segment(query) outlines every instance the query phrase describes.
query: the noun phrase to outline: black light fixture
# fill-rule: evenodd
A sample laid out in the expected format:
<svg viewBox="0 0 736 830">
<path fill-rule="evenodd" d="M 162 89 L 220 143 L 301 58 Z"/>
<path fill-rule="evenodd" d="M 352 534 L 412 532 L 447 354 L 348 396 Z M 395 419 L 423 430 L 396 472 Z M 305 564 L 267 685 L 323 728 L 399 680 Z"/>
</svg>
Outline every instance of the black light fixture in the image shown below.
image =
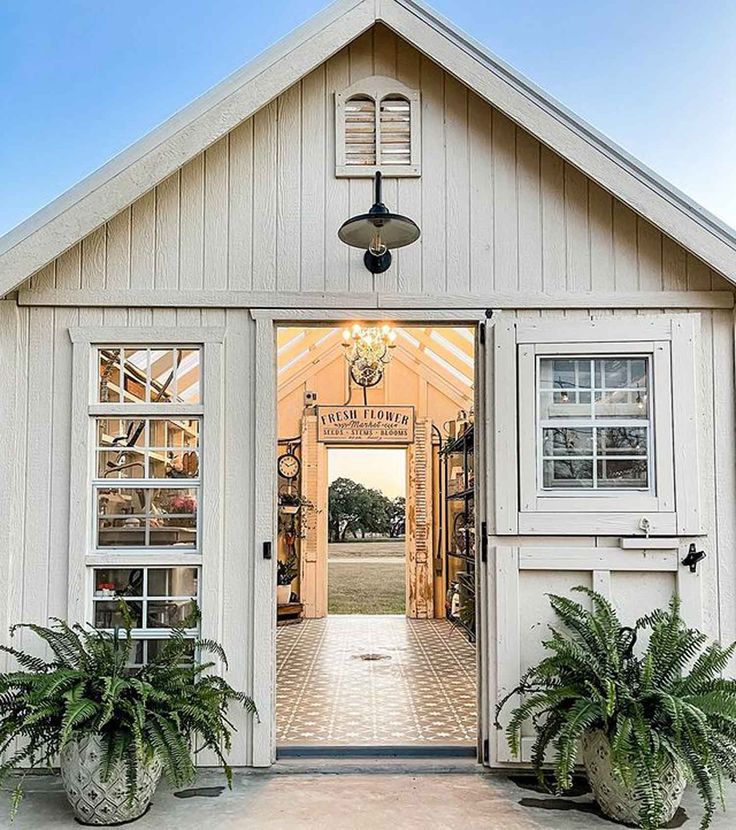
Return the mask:
<svg viewBox="0 0 736 830">
<path fill-rule="evenodd" d="M 338 236 L 342 242 L 350 246 L 365 249 L 364 262 L 366 268 L 373 274 L 383 273 L 390 267 L 391 261 L 390 249 L 403 247 L 416 241 L 420 235 L 420 229 L 414 221 L 402 215 L 391 213 L 382 202 L 382 173 L 375 172 L 375 202 L 368 213 L 355 216 L 345 221 L 338 231 Z"/>
</svg>

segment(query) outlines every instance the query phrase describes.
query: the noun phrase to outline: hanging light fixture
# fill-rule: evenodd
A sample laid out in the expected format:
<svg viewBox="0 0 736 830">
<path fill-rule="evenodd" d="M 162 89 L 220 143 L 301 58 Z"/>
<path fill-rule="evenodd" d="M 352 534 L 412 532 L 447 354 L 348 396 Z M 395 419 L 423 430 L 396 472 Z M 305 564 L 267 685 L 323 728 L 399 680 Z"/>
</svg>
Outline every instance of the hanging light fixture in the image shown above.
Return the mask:
<svg viewBox="0 0 736 830">
<path fill-rule="evenodd" d="M 402 215 L 391 213 L 382 202 L 382 173 L 375 172 L 375 201 L 368 213 L 355 216 L 345 221 L 338 231 L 338 235 L 341 241 L 350 246 L 365 249 L 364 262 L 366 268 L 373 274 L 383 273 L 390 267 L 391 261 L 390 249 L 399 248 L 415 242 L 420 237 L 420 230 L 414 221 Z"/>
<path fill-rule="evenodd" d="M 363 388 L 375 386 L 383 378 L 384 369 L 391 359 L 390 350 L 395 347 L 396 333 L 392 327 L 386 324 L 382 326 L 364 327 L 358 323 L 343 331 L 343 345 L 346 349 L 345 356 L 350 368 L 350 376 L 355 383 Z"/>
</svg>

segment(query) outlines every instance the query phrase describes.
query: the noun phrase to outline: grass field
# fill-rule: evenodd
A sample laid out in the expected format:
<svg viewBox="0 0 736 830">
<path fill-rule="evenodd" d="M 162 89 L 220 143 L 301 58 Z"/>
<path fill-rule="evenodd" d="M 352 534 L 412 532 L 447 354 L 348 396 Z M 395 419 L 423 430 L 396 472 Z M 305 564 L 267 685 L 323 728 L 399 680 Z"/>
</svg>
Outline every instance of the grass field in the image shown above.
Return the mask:
<svg viewBox="0 0 736 830">
<path fill-rule="evenodd" d="M 403 561 L 404 553 L 404 540 L 376 540 L 330 544 L 328 557 L 328 614 L 403 614 L 405 610 L 405 570 Z"/>
</svg>

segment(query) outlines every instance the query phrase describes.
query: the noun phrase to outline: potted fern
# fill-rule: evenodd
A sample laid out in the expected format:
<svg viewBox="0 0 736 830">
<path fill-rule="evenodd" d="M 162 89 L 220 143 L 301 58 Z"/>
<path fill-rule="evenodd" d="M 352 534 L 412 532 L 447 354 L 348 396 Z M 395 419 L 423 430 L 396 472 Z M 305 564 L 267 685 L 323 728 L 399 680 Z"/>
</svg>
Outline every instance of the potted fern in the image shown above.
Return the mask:
<svg viewBox="0 0 736 830">
<path fill-rule="evenodd" d="M 298 563 L 296 553 L 290 552 L 286 559 L 279 560 L 277 564 L 277 604 L 285 604 L 289 603 L 291 596 L 291 586 L 298 573 Z"/>
<path fill-rule="evenodd" d="M 516 695 L 522 696 L 505 729 L 511 751 L 518 756 L 522 726 L 529 718 L 537 732 L 531 756 L 541 781 L 548 748 L 552 750 L 555 788 L 559 794 L 571 787 L 578 749 L 596 801 L 608 818 L 652 830 L 667 824 L 678 808 L 687 780 L 694 784 L 704 805 L 702 829 L 709 827 L 723 780 L 736 781 L 736 680 L 721 677 L 735 651 L 736 643 L 724 648 L 698 631 L 687 627 L 680 615 L 679 601 L 675 596 L 666 610 L 657 610 L 638 620 L 632 628 L 622 626 L 614 608 L 602 596 L 584 587 L 574 588 L 590 597 L 592 611 L 566 597 L 549 594 L 551 605 L 562 626 L 551 628 L 551 637 L 543 644 L 550 654 L 526 672 L 520 683 L 497 707 L 496 727 L 500 711 Z M 645 647 L 634 648 L 642 632 L 650 636 Z"/>
<path fill-rule="evenodd" d="M 8 646 L 0 645 L 21 667 L 0 676 L 0 783 L 17 767 L 53 766 L 60 759 L 62 780 L 75 816 L 84 824 L 109 825 L 135 820 L 147 810 L 162 772 L 173 786 L 180 787 L 192 781 L 195 771 L 192 748 L 211 750 L 222 764 L 229 787 L 233 776 L 226 760 L 233 728 L 227 714 L 230 704 L 243 705 L 248 712 L 255 713 L 253 700 L 232 688 L 223 678 L 210 672 L 216 663 L 194 659 L 196 654 L 212 654 L 227 665 L 226 657 L 220 645 L 210 640 L 192 641 L 185 633 L 198 623 L 199 612 L 195 610 L 159 647 L 145 666 L 132 666 L 129 658 L 134 647 L 126 605 L 121 604 L 127 626 L 108 633 L 54 619 L 50 627 L 27 624 L 11 627 L 11 638 L 18 629 L 29 629 L 50 647 L 50 660 Z M 23 795 L 21 778 L 11 797 L 11 815 L 15 815 Z"/>
</svg>

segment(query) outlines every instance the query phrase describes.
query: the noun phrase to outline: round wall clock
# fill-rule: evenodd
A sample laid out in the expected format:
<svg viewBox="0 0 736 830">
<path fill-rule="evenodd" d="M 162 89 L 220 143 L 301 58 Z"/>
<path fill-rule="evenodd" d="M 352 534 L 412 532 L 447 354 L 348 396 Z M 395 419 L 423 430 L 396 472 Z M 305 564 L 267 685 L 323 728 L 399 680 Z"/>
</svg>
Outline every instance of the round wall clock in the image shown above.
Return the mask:
<svg viewBox="0 0 736 830">
<path fill-rule="evenodd" d="M 290 453 L 285 453 L 278 457 L 277 462 L 277 467 L 279 475 L 288 480 L 292 480 L 298 476 L 300 471 L 300 461 L 296 456 Z"/>
</svg>

